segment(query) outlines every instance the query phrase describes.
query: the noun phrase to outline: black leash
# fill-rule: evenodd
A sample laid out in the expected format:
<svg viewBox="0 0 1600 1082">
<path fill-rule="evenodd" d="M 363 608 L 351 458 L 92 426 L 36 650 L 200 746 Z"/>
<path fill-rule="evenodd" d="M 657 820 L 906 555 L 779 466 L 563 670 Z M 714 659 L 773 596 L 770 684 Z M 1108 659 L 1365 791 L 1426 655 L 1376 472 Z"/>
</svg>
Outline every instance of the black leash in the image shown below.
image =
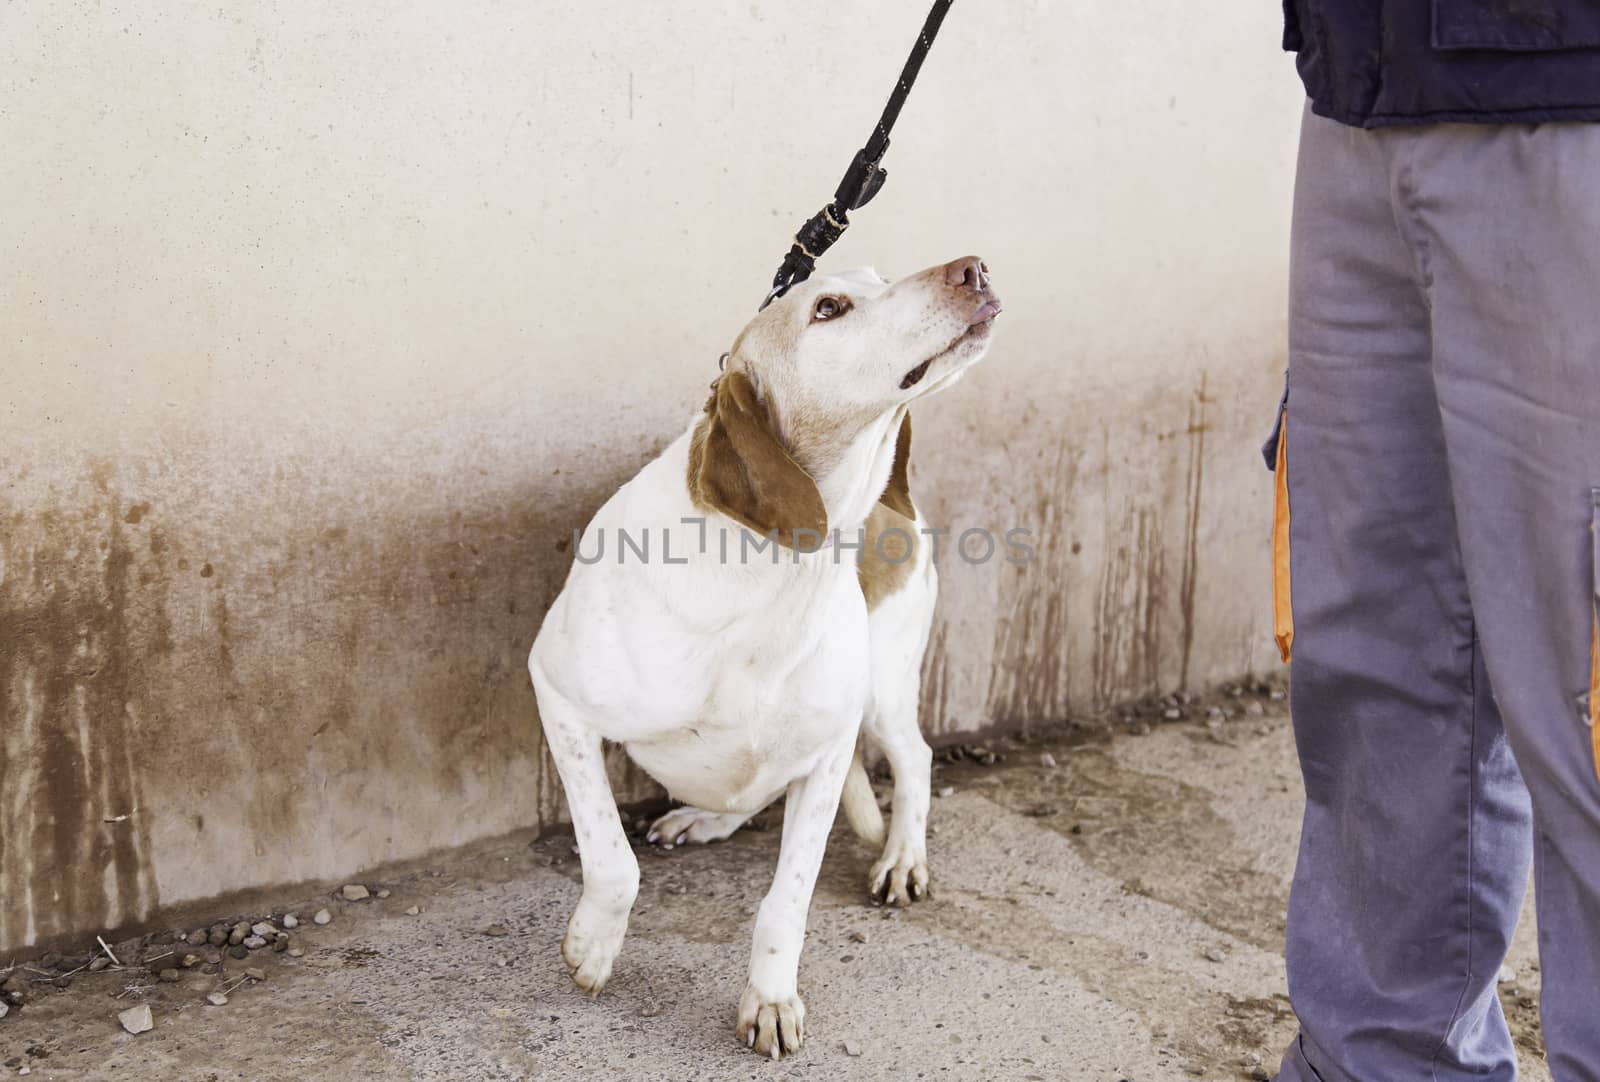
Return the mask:
<svg viewBox="0 0 1600 1082">
<path fill-rule="evenodd" d="M 762 308 L 811 275 L 817 261 L 842 235 L 849 225 L 848 212 L 866 205 L 883 186 L 887 173 L 880 165 L 890 143 L 890 134 L 953 0 L 935 0 L 914 47 L 873 133 L 863 148 L 858 151 L 829 204 L 802 226 L 773 280 L 773 288 L 762 304 Z"/>
</svg>

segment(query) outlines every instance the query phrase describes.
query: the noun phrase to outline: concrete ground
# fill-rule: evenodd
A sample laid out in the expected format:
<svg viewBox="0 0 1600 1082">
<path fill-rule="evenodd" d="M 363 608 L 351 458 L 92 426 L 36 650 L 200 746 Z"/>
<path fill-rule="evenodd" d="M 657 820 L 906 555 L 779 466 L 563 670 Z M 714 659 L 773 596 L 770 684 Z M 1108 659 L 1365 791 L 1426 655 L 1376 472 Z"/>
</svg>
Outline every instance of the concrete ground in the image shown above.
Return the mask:
<svg viewBox="0 0 1600 1082">
<path fill-rule="evenodd" d="M 19 969 L 29 1001 L 0 1020 L 3 1073 L 46 1079 L 287 1079 L 880 1080 L 1230 1080 L 1268 1077 L 1295 1028 L 1284 986 L 1281 946 L 1301 797 L 1289 729 L 1278 701 L 1222 697 L 1226 719 L 1122 724 L 1118 733 L 1067 729 L 1028 743 L 997 741 L 986 746 L 1001 757 L 940 756 L 931 845 L 934 897 L 904 912 L 871 907 L 863 887 L 872 854 L 841 829 L 830 848 L 812 911 L 800 983 L 808 1006 L 806 1047 L 779 1065 L 755 1057 L 732 1036 L 754 909 L 775 866 L 777 815 L 717 846 L 661 852 L 640 844 L 643 884 L 625 949 L 604 995 L 591 1002 L 569 984 L 557 948 L 581 881 L 569 836 L 513 837 L 380 873 L 365 884 L 389 895 L 351 903 L 330 895 L 264 905 L 251 919 L 293 912 L 304 923 L 291 933 L 298 957 L 268 949 L 156 977 L 186 951 L 185 943 L 123 943 L 124 967 L 77 973 L 63 991 L 37 963 Z M 1520 933 L 1502 993 L 1524 1053 L 1524 1078 L 1548 1082 L 1539 1052 L 1532 928 Z M 134 1037 L 118 1025 L 119 1010 L 149 1004 L 155 1029 Z M 215 1007 L 205 997 L 221 987 L 230 1001 Z M 309 923 L 326 906 L 331 924 Z"/>
</svg>

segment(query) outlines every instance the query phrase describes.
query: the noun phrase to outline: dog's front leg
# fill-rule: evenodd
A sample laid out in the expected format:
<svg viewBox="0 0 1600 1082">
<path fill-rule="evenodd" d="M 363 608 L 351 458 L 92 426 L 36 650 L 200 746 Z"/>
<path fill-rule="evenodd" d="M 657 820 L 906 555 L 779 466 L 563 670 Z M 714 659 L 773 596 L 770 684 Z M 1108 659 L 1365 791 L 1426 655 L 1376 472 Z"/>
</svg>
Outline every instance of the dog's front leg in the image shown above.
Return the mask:
<svg viewBox="0 0 1600 1082">
<path fill-rule="evenodd" d="M 598 995 L 609 978 L 615 958 L 620 951 L 639 884 L 639 868 L 624 831 L 605 769 L 601 738 L 583 722 L 577 710 L 548 683 L 536 666 L 530 666 L 545 737 L 562 781 L 576 835 L 582 868 L 583 890 L 560 950 L 574 982 L 587 994 Z"/>
<path fill-rule="evenodd" d="M 930 802 L 932 752 L 919 728 L 920 669 L 911 667 L 892 684 L 888 682 L 876 689 L 877 698 L 864 723 L 865 732 L 883 748 L 893 774 L 892 812 L 883 853 L 869 871 L 869 890 L 875 899 L 890 905 L 905 906 L 928 895 L 929 880 L 926 841 Z"/>
<path fill-rule="evenodd" d="M 803 1041 L 805 1008 L 798 991 L 798 968 L 810 902 L 854 748 L 857 726 L 850 726 L 848 737 L 829 749 L 810 774 L 791 783 L 787 791 L 779 861 L 772 886 L 759 908 L 756 920 L 748 985 L 741 1000 L 736 1033 L 747 1045 L 775 1060 L 798 1049 Z"/>
</svg>

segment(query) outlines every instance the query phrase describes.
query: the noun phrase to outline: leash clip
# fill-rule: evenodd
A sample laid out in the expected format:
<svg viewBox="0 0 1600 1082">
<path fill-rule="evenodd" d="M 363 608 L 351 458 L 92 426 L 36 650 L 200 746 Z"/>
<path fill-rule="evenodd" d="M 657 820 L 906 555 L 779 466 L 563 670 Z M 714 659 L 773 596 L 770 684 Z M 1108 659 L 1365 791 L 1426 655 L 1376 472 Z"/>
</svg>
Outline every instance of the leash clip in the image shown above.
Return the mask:
<svg viewBox="0 0 1600 1082">
<path fill-rule="evenodd" d="M 888 143 L 885 139 L 882 151 L 874 158 L 869 158 L 867 148 L 859 149 L 835 192 L 833 204 L 848 211 L 858 209 L 866 205 L 881 189 L 887 177 L 887 171 L 880 166 L 883 153 L 887 151 Z"/>
<path fill-rule="evenodd" d="M 773 288 L 760 307 L 764 308 L 794 285 L 809 278 L 815 267 L 815 263 L 839 238 L 849 226 L 848 214 L 836 204 L 828 204 L 800 228 L 773 281 Z"/>
<path fill-rule="evenodd" d="M 795 285 L 809 278 L 818 259 L 837 242 L 850 224 L 848 213 L 865 205 L 880 191 L 888 174 L 879 164 L 881 154 L 876 158 L 869 157 L 867 148 L 857 151 L 849 168 L 837 187 L 833 200 L 800 228 L 773 281 L 773 288 L 761 305 L 762 309 Z"/>
</svg>

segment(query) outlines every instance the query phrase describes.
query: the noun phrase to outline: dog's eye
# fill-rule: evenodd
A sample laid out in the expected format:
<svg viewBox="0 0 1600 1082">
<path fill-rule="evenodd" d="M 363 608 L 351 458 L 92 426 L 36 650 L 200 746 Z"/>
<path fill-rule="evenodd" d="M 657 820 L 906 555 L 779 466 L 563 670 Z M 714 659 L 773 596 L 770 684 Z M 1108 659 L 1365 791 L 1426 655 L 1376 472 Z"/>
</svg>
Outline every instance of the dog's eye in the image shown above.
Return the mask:
<svg viewBox="0 0 1600 1082">
<path fill-rule="evenodd" d="M 819 322 L 834 319 L 846 313 L 850 307 L 849 302 L 843 298 L 828 296 L 823 296 L 816 301 L 813 311 L 813 321 Z"/>
</svg>

